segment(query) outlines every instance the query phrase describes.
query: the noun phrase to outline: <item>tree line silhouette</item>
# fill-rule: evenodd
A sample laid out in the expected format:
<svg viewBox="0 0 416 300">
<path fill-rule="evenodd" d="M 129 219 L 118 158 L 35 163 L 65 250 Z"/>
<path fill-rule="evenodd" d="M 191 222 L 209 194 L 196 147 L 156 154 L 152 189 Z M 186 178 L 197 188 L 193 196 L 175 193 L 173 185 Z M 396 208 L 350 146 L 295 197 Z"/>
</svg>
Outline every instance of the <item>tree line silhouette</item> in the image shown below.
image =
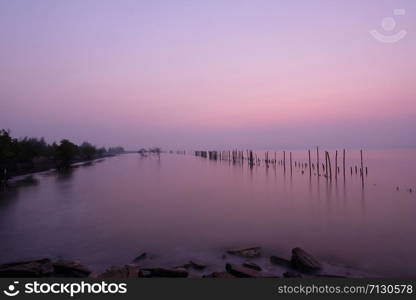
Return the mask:
<svg viewBox="0 0 416 300">
<path fill-rule="evenodd" d="M 46 170 L 52 168 L 63 169 L 67 168 L 74 162 L 86 161 L 106 156 L 116 155 L 124 152 L 123 147 L 115 147 L 107 149 L 103 147 L 99 148 L 87 142 L 83 142 L 80 146 L 67 139 L 63 139 L 58 143 L 49 144 L 42 138 L 25 137 L 20 139 L 14 138 L 10 135 L 10 130 L 0 129 L 0 181 L 6 180 L 13 176 L 38 171 Z"/>
</svg>

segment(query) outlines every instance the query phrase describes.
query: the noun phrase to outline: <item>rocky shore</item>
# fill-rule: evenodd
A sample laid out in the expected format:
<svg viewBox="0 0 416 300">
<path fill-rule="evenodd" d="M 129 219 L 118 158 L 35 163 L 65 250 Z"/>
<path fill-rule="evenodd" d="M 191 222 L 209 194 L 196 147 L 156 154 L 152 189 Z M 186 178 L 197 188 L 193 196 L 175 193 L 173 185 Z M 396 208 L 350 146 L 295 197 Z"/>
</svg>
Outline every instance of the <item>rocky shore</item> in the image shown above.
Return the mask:
<svg viewBox="0 0 416 300">
<path fill-rule="evenodd" d="M 276 256 L 263 257 L 261 247 L 245 247 L 247 248 L 231 249 L 226 251 L 221 258 L 223 261 L 213 267 L 208 263 L 194 260 L 190 260 L 182 265 L 178 266 L 149 266 L 149 256 L 146 252 L 140 253 L 131 263 L 121 266 L 112 266 L 103 272 L 99 273 L 90 270 L 78 261 L 66 260 L 60 260 L 54 261 L 47 258 L 35 260 L 8 263 L 0 265 L 0 277 L 36 277 L 103 278 L 144 278 L 165 277 L 188 278 L 245 278 L 312 277 L 352 277 L 347 273 L 335 274 L 327 273 L 331 268 L 319 261 L 306 251 L 300 248 L 292 249 L 291 257 L 287 258 Z M 274 268 L 267 267 L 265 263 L 259 264 L 254 261 L 260 257 Z M 223 265 L 220 269 L 217 265 Z"/>
</svg>

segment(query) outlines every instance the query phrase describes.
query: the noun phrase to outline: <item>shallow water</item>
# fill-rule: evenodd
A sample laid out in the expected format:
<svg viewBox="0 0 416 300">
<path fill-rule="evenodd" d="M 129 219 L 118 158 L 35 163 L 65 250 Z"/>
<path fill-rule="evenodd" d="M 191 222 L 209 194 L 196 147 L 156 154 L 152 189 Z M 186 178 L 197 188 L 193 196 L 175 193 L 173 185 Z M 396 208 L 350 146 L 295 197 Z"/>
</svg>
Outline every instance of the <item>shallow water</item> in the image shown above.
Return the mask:
<svg viewBox="0 0 416 300">
<path fill-rule="evenodd" d="M 268 254 L 289 256 L 291 247 L 301 246 L 328 263 L 347 266 L 381 276 L 416 276 L 416 242 L 413 235 L 416 222 L 416 150 L 368 150 L 364 152 L 364 161 L 369 171 L 363 186 L 359 175 L 350 175 L 349 166 L 359 165 L 359 150 L 347 150 L 347 169 L 345 181 L 341 173 L 331 181 L 313 174 L 309 177 L 309 170 L 293 166 L 292 175 L 287 161 L 286 174 L 280 165 L 267 167 L 262 164 L 251 169 L 246 164 L 234 165 L 226 161 L 213 161 L 189 155 L 162 154 L 143 158 L 138 154 L 121 155 L 90 166 L 79 167 L 66 174 L 47 173 L 36 175 L 37 183 L 0 193 L 0 262 L 43 257 L 76 259 L 96 270 L 102 270 L 109 266 L 128 263 L 143 250 L 173 265 L 186 262 L 187 258 L 209 259 L 220 256 L 226 248 L 260 244 Z M 293 151 L 293 161 L 307 162 L 307 151 Z M 269 157 L 274 159 L 274 152 L 270 152 Z M 312 152 L 313 163 L 317 154 Z M 276 159 L 281 159 L 281 150 Z"/>
</svg>

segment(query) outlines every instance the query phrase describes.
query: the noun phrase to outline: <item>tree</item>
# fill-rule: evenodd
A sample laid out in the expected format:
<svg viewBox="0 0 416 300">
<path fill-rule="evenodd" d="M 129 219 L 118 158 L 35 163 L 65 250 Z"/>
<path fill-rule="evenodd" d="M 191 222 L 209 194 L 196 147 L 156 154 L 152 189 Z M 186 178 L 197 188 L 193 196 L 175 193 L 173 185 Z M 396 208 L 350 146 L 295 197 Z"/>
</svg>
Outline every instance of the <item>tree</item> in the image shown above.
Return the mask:
<svg viewBox="0 0 416 300">
<path fill-rule="evenodd" d="M 8 178 L 8 173 L 14 169 L 16 158 L 17 160 L 16 153 L 16 140 L 11 138 L 9 130 L 0 129 L 0 180 L 4 180 Z"/>
<path fill-rule="evenodd" d="M 57 163 L 58 167 L 68 167 L 74 160 L 79 151 L 79 150 L 78 146 L 66 139 L 65 139 L 61 141 L 59 146 L 55 145 L 55 159 Z"/>
<path fill-rule="evenodd" d="M 120 154 L 125 152 L 124 148 L 119 146 L 117 147 L 111 147 L 108 149 L 108 153 L 113 154 Z"/>
<path fill-rule="evenodd" d="M 97 153 L 97 151 L 96 147 L 87 142 L 83 142 L 79 148 L 79 150 L 80 154 L 83 159 L 91 160 Z"/>
</svg>

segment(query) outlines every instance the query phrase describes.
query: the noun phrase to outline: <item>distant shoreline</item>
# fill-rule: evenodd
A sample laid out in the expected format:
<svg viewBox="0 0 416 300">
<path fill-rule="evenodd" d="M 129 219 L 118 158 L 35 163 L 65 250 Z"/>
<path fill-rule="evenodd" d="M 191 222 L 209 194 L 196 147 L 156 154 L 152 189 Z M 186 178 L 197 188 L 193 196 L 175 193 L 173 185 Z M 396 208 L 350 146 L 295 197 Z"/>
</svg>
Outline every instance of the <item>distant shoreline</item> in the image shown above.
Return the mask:
<svg viewBox="0 0 416 300">
<path fill-rule="evenodd" d="M 29 179 L 29 177 L 36 175 L 43 172 L 54 171 L 58 171 L 61 169 L 53 165 L 49 167 L 45 166 L 41 166 L 43 167 L 35 168 L 15 173 L 4 182 L 5 185 L 8 186 L 12 185 L 18 182 L 24 182 Z M 91 163 L 105 158 L 114 157 L 121 154 L 125 154 L 123 153 L 118 154 L 105 154 L 89 159 L 80 159 L 73 162 L 66 169 L 72 169 L 77 167 L 86 163 Z"/>
</svg>

